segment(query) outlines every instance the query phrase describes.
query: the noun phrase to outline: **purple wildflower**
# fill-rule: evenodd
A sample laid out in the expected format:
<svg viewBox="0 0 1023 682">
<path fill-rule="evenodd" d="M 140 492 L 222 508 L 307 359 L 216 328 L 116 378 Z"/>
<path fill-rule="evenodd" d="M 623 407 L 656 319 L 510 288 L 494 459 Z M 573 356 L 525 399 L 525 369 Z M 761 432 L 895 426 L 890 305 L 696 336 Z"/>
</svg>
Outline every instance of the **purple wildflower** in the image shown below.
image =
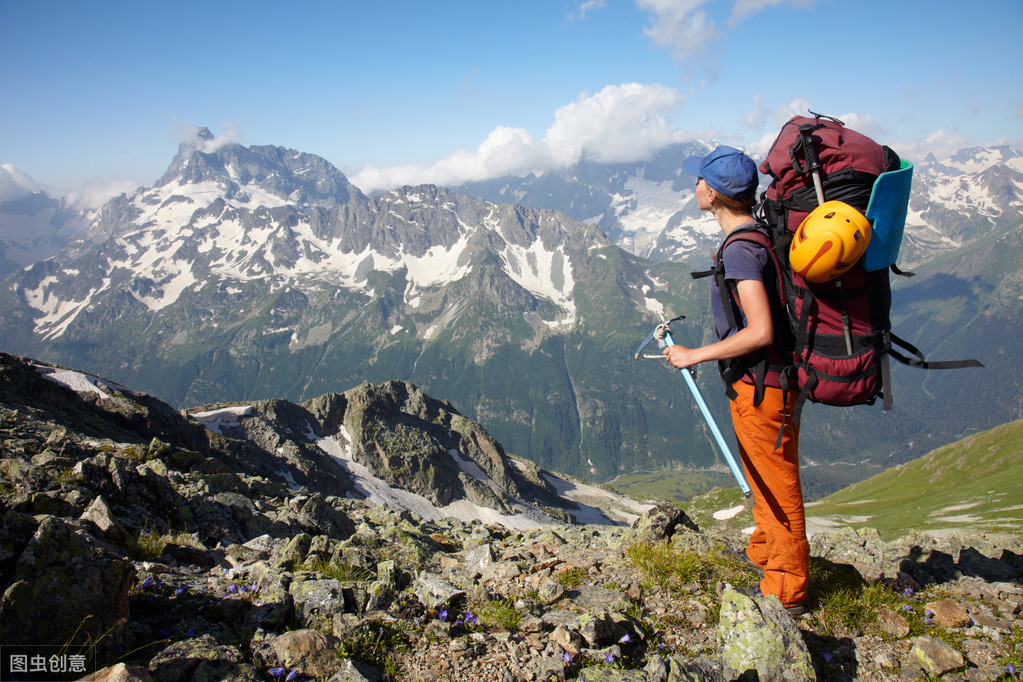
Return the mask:
<svg viewBox="0 0 1023 682">
<path fill-rule="evenodd" d="M 829 652 L 823 652 L 822 655 L 823 658 L 826 663 L 830 662 L 833 657 L 833 655 Z"/>
<path fill-rule="evenodd" d="M 175 596 L 180 596 L 186 592 L 186 588 L 184 586 L 180 586 L 174 591 Z"/>
<path fill-rule="evenodd" d="M 1016 673 L 1016 669 L 1014 665 L 1010 664 L 1009 664 L 1005 666 L 1006 673 L 1007 673 L 1011 675 Z"/>
<path fill-rule="evenodd" d="M 604 655 L 604 663 L 608 665 L 612 664 L 615 660 L 615 656 L 613 652 L 609 652 Z"/>
<path fill-rule="evenodd" d="M 933 620 L 930 616 L 925 616 L 924 621 L 924 623 L 929 625 L 933 624 Z"/>
<path fill-rule="evenodd" d="M 623 644 L 627 644 L 632 643 L 632 639 L 629 633 L 624 634 L 619 640 L 619 643 Z"/>
<path fill-rule="evenodd" d="M 228 592 L 230 593 L 234 593 L 238 592 L 238 587 L 236 584 L 232 584 L 228 586 Z"/>
<path fill-rule="evenodd" d="M 285 668 L 281 667 L 275 667 L 268 670 L 268 674 L 275 678 L 279 678 L 285 673 Z"/>
<path fill-rule="evenodd" d="M 465 624 L 468 625 L 473 626 L 478 624 L 479 620 L 478 616 L 470 612 L 465 614 Z"/>
<path fill-rule="evenodd" d="M 908 605 L 903 605 L 902 608 L 902 610 L 907 611 L 912 611 L 912 607 Z"/>
<path fill-rule="evenodd" d="M 142 589 L 146 590 L 154 586 L 156 582 L 152 576 L 147 576 L 141 584 Z"/>
<path fill-rule="evenodd" d="M 438 617 L 440 621 L 445 622 L 448 616 L 448 611 L 445 609 L 441 609 L 438 614 Z"/>
<path fill-rule="evenodd" d="M 286 682 L 290 682 L 295 679 L 298 675 L 298 669 L 290 671 L 285 678 Z"/>
<path fill-rule="evenodd" d="M 934 612 L 930 609 L 926 609 L 925 612 L 925 617 L 930 618 L 934 616 Z"/>
<path fill-rule="evenodd" d="M 912 588 L 908 587 L 903 591 L 903 596 L 909 597 L 913 595 L 914 594 L 914 590 Z"/>
</svg>

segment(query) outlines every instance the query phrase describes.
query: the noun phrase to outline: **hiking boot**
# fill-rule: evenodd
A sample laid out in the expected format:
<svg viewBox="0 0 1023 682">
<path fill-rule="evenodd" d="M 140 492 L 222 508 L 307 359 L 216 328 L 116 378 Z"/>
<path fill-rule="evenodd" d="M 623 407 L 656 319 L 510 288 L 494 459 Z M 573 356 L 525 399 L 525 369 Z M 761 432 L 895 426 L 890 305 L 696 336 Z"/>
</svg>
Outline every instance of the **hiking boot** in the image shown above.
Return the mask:
<svg viewBox="0 0 1023 682">
<path fill-rule="evenodd" d="M 734 587 L 736 591 L 748 597 L 762 599 L 766 597 L 758 585 L 748 585 L 750 586 Z M 803 615 L 810 612 L 806 605 L 806 600 L 797 604 L 787 605 L 782 604 L 786 612 L 791 616 Z"/>
<path fill-rule="evenodd" d="M 745 551 L 730 549 L 723 549 L 717 552 L 718 557 L 754 569 L 759 575 L 764 576 L 764 569 L 749 558 Z"/>
</svg>

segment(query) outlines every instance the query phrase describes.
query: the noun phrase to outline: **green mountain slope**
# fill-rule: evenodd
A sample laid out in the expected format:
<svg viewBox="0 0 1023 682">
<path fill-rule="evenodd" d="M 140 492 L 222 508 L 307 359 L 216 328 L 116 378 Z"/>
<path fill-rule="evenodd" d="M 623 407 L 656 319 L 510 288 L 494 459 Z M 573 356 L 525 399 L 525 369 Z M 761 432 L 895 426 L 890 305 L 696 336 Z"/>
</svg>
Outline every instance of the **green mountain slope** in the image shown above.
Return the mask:
<svg viewBox="0 0 1023 682">
<path fill-rule="evenodd" d="M 824 524 L 876 528 L 886 537 L 893 538 L 915 531 L 934 531 L 971 529 L 981 532 L 1000 532 L 1023 533 L 1023 421 L 1015 421 L 942 447 L 912 462 L 898 466 L 848 487 L 817 502 L 807 505 L 807 514 Z"/>
</svg>

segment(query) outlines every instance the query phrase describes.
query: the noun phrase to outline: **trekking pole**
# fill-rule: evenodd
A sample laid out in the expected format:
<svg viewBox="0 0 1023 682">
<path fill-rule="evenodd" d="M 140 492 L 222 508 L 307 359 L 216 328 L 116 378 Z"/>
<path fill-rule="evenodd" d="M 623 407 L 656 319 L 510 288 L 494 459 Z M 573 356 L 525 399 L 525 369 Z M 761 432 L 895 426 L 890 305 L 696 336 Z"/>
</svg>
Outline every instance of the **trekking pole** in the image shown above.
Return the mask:
<svg viewBox="0 0 1023 682">
<path fill-rule="evenodd" d="M 794 166 L 802 175 L 810 174 L 813 180 L 818 206 L 825 202 L 824 194 L 820 176 L 821 163 L 814 147 L 812 134 L 820 125 L 812 125 L 806 124 L 799 127 L 799 143 L 793 147 L 790 151 Z M 799 163 L 795 156 L 796 148 L 801 148 L 805 159 L 805 165 Z"/>
<path fill-rule="evenodd" d="M 751 490 L 746 480 L 742 469 L 735 458 L 723 436 L 699 388 L 694 379 L 692 370 L 683 368 L 679 370 L 685 380 L 718 447 L 725 459 L 745 498 L 750 498 Z M 637 349 L 635 356 L 637 360 L 646 346 L 656 338 L 660 347 L 663 348 L 675 344 L 670 329 L 670 322 L 681 320 L 685 316 L 679 316 L 670 320 L 662 322 L 651 331 Z M 644 355 L 643 357 L 658 359 L 664 359 L 664 355 Z"/>
</svg>

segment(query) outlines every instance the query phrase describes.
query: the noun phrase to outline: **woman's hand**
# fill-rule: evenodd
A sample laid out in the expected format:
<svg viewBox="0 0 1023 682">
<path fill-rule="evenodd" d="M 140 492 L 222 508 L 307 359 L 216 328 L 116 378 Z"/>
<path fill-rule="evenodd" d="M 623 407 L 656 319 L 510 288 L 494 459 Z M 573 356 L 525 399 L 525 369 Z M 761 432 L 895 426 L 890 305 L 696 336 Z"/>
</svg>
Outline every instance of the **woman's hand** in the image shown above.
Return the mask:
<svg viewBox="0 0 1023 682">
<path fill-rule="evenodd" d="M 668 346 L 663 350 L 663 354 L 668 362 L 677 369 L 683 369 L 688 368 L 700 362 L 694 350 L 680 345 L 675 344 Z"/>
</svg>

